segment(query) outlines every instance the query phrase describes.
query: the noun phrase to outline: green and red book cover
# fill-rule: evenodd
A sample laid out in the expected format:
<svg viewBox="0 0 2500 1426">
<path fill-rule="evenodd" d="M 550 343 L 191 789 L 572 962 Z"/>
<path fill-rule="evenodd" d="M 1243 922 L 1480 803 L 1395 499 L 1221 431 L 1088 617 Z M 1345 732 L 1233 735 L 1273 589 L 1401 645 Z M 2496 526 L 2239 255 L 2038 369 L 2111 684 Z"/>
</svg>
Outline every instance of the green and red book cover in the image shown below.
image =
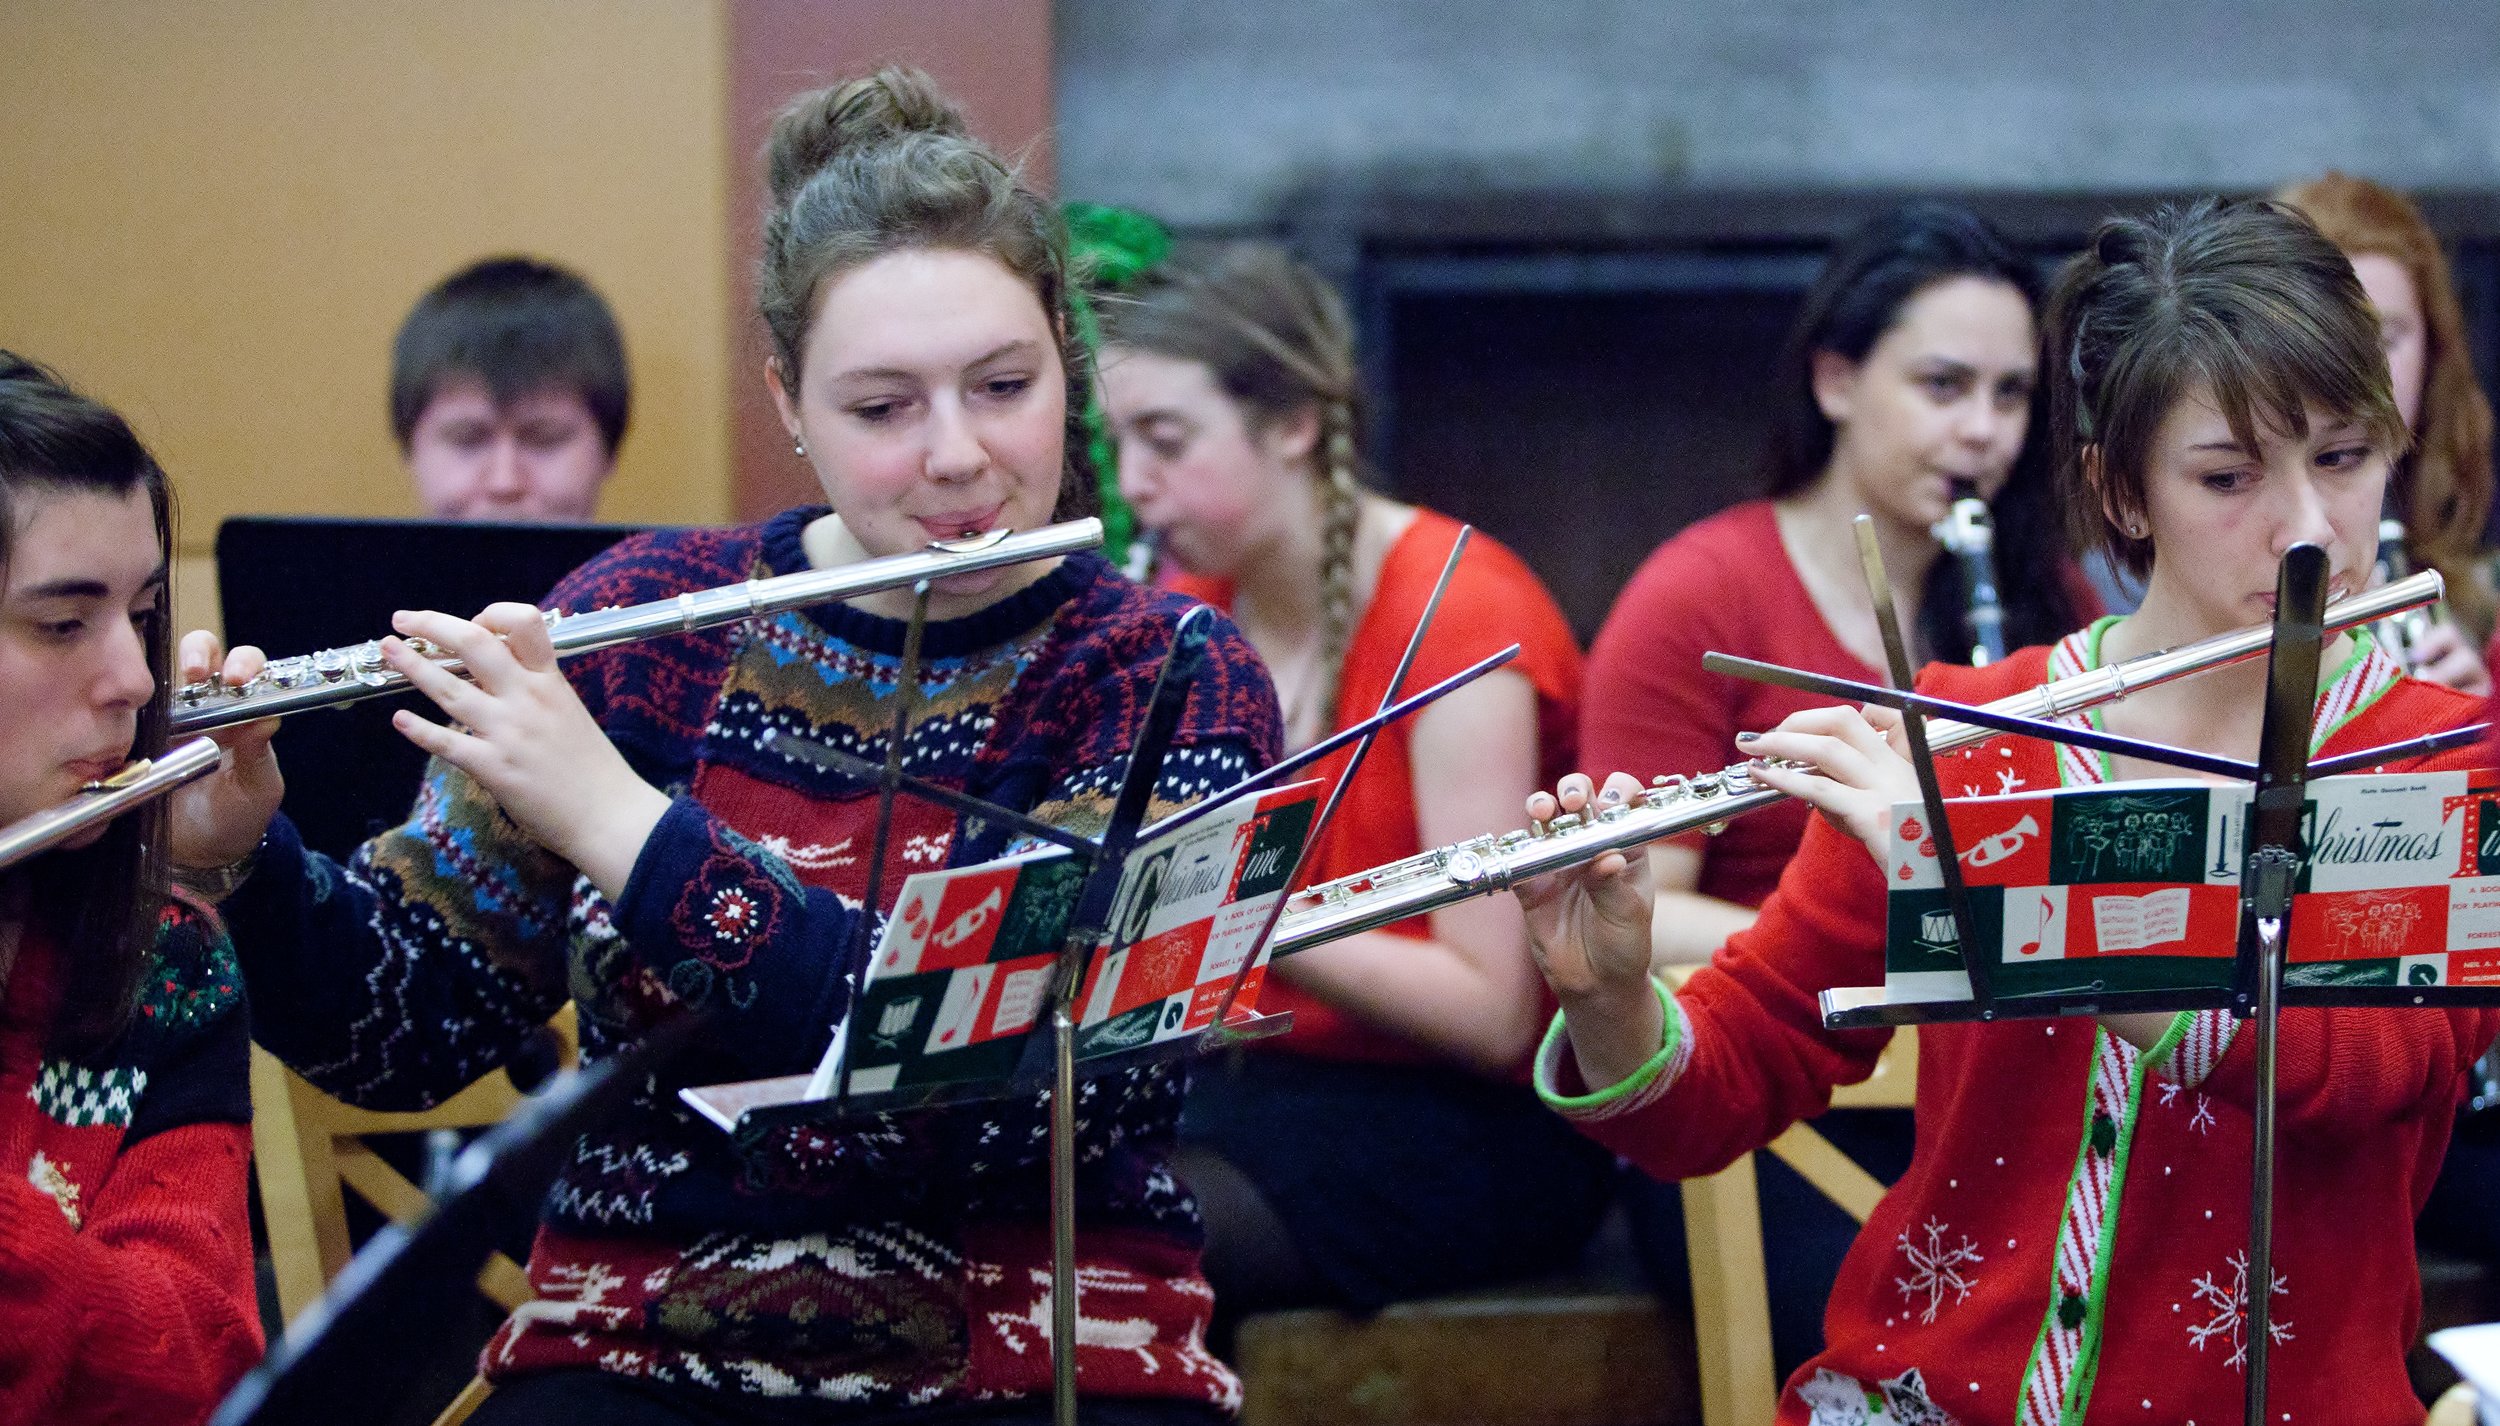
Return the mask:
<svg viewBox="0 0 2500 1426">
<path fill-rule="evenodd" d="M 1045 1024 L 1087 872 L 1084 861 L 1064 849 L 1046 848 L 974 866 L 919 873 L 905 880 L 881 934 L 853 1012 L 838 1029 L 815 1074 L 680 1090 L 682 1100 L 727 1130 L 749 1109 L 1006 1081 L 1022 1061 L 1030 1034 Z M 1268 956 L 1260 937 L 1308 838 L 1324 781 L 1311 780 L 1261 791 L 1136 845 L 1124 860 L 1107 935 L 1083 959 L 1073 999 L 1080 1062 L 1104 1061 L 1207 1030 L 1238 978 L 1232 1017 L 1252 1014 Z"/>
<path fill-rule="evenodd" d="M 2229 983 L 2236 946 L 2243 835 L 2254 790 L 2248 784 L 2154 781 L 1956 800 L 1946 805 L 1977 938 L 1995 961 L 1995 993 L 2000 996 L 2218 987 Z M 2461 772 L 2331 777 L 2309 783 L 2304 819 L 2305 858 L 2295 890 L 2285 983 L 2295 986 L 2500 986 L 2500 773 Z M 1897 804 L 1889 830 L 1886 999 L 1898 1002 L 1970 997 L 1924 805 Z"/>
</svg>

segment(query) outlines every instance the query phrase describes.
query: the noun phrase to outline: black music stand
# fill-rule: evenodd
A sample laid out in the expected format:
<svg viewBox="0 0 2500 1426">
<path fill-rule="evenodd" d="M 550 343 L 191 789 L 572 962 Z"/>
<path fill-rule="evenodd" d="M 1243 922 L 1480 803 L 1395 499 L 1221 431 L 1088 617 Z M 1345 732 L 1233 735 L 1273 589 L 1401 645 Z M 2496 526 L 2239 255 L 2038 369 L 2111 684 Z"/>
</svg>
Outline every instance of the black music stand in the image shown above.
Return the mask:
<svg viewBox="0 0 2500 1426">
<path fill-rule="evenodd" d="M 579 1136 L 616 1112 L 643 1086 L 663 1078 L 708 1029 L 707 1016 L 680 1016 L 616 1056 L 560 1078 L 458 1154 L 432 1209 L 414 1225 L 388 1224 L 351 1260 L 321 1300 L 296 1321 L 278 1345 L 235 1386 L 211 1419 L 211 1426 L 287 1426 L 338 1421 L 341 1401 L 386 1399 L 406 1391 L 425 1364 L 408 1343 L 431 1325 L 461 1320 L 457 1308 L 473 1291 L 478 1268 L 515 1227 L 536 1223 L 541 1203 Z"/>
<path fill-rule="evenodd" d="M 391 613 L 403 608 L 431 608 L 465 617 L 498 600 L 538 602 L 572 570 L 644 527 L 627 525 L 249 516 L 229 518 L 218 529 L 215 551 L 224 631 L 228 645 L 255 644 L 276 657 L 357 644 L 388 633 Z M 427 756 L 390 725 L 400 698 L 380 698 L 284 720 L 273 743 L 288 778 L 283 809 L 308 847 L 343 861 L 367 838 L 407 817 Z"/>
<path fill-rule="evenodd" d="M 1822 994 L 1824 1023 L 1834 1029 L 2153 1011 L 2229 1010 L 2255 1022 L 2252 1047 L 2257 1057 L 2248 1281 L 2268 1284 L 2275 1171 L 2276 1047 L 2281 1005 L 2444 1007 L 2500 1004 L 2500 986 L 2285 986 L 2290 904 L 2306 854 L 2307 785 L 2309 778 L 2456 745 L 2463 730 L 2312 763 L 2310 753 L 2324 623 L 2326 556 L 2316 545 L 2296 545 L 2284 555 L 2280 573 L 2259 761 L 2255 765 L 1908 694 L 1911 675 L 1898 619 L 1866 516 L 1858 534 L 1895 687 L 1889 691 L 1712 654 L 1707 661 L 1715 670 L 1824 691 L 1844 691 L 1900 710 L 1918 771 L 1926 822 L 1932 829 L 1958 951 L 1972 991 L 1969 998 L 1890 1003 L 1880 991 L 1834 990 Z M 2256 782 L 2256 800 L 2244 837 L 2238 944 L 2228 984 L 2217 987 L 2008 995 L 1995 992 L 1993 961 L 1975 928 L 1923 722 L 1929 714 Z M 2249 1292 L 2246 1420 L 2253 1426 L 2265 1420 L 2271 1305 L 2268 1291 Z"/>
</svg>

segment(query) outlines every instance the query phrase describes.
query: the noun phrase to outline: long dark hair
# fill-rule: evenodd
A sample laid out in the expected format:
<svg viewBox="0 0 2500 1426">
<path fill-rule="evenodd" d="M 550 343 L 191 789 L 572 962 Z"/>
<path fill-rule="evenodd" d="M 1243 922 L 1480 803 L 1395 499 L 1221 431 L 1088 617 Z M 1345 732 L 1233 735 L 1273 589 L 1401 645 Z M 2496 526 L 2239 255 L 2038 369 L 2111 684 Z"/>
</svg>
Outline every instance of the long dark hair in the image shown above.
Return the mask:
<svg viewBox="0 0 2500 1426">
<path fill-rule="evenodd" d="M 1815 354 L 1827 351 L 1861 363 L 1914 297 L 1940 281 L 1971 276 L 2012 286 L 2036 316 L 2043 306 L 2039 273 L 1991 225 L 1963 208 L 1939 202 L 1913 202 L 1876 216 L 1839 243 L 1808 293 L 1782 351 L 1773 402 L 1774 428 L 1766 456 L 1769 494 L 1775 498 L 1796 494 L 1823 478 L 1837 434 L 1814 396 L 1812 371 Z M 2056 501 L 2049 465 L 2043 381 L 2035 384 L 2025 436 L 2006 483 L 1992 504 L 1999 592 L 2009 648 L 2054 641 L 2083 622 L 2069 575 L 2071 549 Z M 1968 662 L 1967 591 L 1959 561 L 1938 558 L 1921 591 L 1918 625 L 1935 657 L 1952 662 Z"/>
<path fill-rule="evenodd" d="M 168 892 L 166 803 L 161 799 L 116 820 L 100 840 L 82 849 L 47 852 L 29 867 L 30 918 L 53 940 L 63 955 L 64 996 L 53 1024 L 52 1049 L 77 1056 L 107 1047 L 128 1025 Z M 74 490 L 123 498 L 136 487 L 149 492 L 160 560 L 170 553 L 172 512 L 168 484 L 160 467 L 121 416 L 75 392 L 49 369 L 0 349 L 0 576 L 4 576 L 27 498 Z M 169 714 L 164 692 L 171 663 L 169 591 L 161 583 L 147 636 L 149 667 L 160 693 L 139 712 L 133 757 L 155 757 L 166 746 Z"/>
</svg>

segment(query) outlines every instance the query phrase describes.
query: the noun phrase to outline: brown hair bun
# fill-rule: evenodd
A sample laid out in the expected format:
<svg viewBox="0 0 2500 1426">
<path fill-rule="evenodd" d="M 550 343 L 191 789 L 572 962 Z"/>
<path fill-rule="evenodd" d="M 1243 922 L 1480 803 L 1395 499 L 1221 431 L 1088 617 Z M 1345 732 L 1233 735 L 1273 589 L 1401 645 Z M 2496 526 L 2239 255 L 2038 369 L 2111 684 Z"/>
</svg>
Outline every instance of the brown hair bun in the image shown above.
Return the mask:
<svg viewBox="0 0 2500 1426">
<path fill-rule="evenodd" d="M 775 204 L 786 204 L 808 179 L 847 151 L 905 134 L 926 133 L 969 139 L 969 130 L 962 113 L 923 70 L 890 64 L 868 75 L 794 97 L 776 116 L 765 150 L 769 188 Z"/>
</svg>

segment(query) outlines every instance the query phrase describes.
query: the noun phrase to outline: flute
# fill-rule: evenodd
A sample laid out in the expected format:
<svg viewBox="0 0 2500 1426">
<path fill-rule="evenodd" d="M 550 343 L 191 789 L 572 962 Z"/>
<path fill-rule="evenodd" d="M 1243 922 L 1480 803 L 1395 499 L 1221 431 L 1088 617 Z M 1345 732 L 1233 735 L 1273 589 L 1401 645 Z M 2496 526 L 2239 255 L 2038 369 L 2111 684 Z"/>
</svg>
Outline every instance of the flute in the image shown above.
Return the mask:
<svg viewBox="0 0 2500 1426">
<path fill-rule="evenodd" d="M 1785 794 L 1752 781 L 1750 761 L 1696 777 L 1662 778 L 1623 804 L 1590 813 L 1567 814 L 1528 829 L 1483 836 L 1304 889 L 1279 919 L 1271 954 L 1285 955 L 1507 888 L 1523 880 L 1676 835 L 1707 828 L 1785 799 Z M 2055 719 L 2121 699 L 2130 693 L 2261 655 L 2272 642 L 2268 624 L 2226 633 L 2063 679 L 1985 705 L 1990 711 L 2033 719 Z M 2444 588 L 2436 571 L 2426 571 L 2345 599 L 2325 610 L 2325 628 L 2335 632 L 2438 599 Z M 1985 727 L 1932 718 L 1925 724 L 1930 751 L 1943 754 L 1998 735 Z"/>
<path fill-rule="evenodd" d="M 1959 562 L 1964 577 L 1969 628 L 1973 641 L 1970 664 L 1978 668 L 2005 658 L 2004 615 L 1998 591 L 1993 558 L 1993 521 L 1987 504 L 1979 498 L 1975 484 L 1957 479 L 1950 484 L 1954 497 L 1947 517 L 1930 528 L 1932 536 Z"/>
<path fill-rule="evenodd" d="M 89 783 L 68 801 L 0 828 L 0 869 L 12 866 L 140 805 L 166 795 L 217 770 L 222 753 L 213 741 L 201 737 L 175 746 L 153 759 L 138 759 L 107 778 Z"/>
<path fill-rule="evenodd" d="M 638 605 L 567 615 L 548 610 L 543 616 L 559 659 L 653 637 L 697 630 L 932 580 L 1076 552 L 1099 545 L 1104 535 L 1101 521 L 1090 517 L 1017 533 L 997 531 L 961 539 L 934 542 L 926 550 L 687 593 Z M 183 686 L 174 694 L 171 727 L 176 734 L 197 733 L 293 712 L 391 694 L 408 687 L 408 679 L 385 663 L 379 641 L 275 660 L 249 681 L 231 685 L 216 677 Z M 406 643 L 447 672 L 467 676 L 461 662 L 420 639 L 408 639 Z"/>
</svg>

